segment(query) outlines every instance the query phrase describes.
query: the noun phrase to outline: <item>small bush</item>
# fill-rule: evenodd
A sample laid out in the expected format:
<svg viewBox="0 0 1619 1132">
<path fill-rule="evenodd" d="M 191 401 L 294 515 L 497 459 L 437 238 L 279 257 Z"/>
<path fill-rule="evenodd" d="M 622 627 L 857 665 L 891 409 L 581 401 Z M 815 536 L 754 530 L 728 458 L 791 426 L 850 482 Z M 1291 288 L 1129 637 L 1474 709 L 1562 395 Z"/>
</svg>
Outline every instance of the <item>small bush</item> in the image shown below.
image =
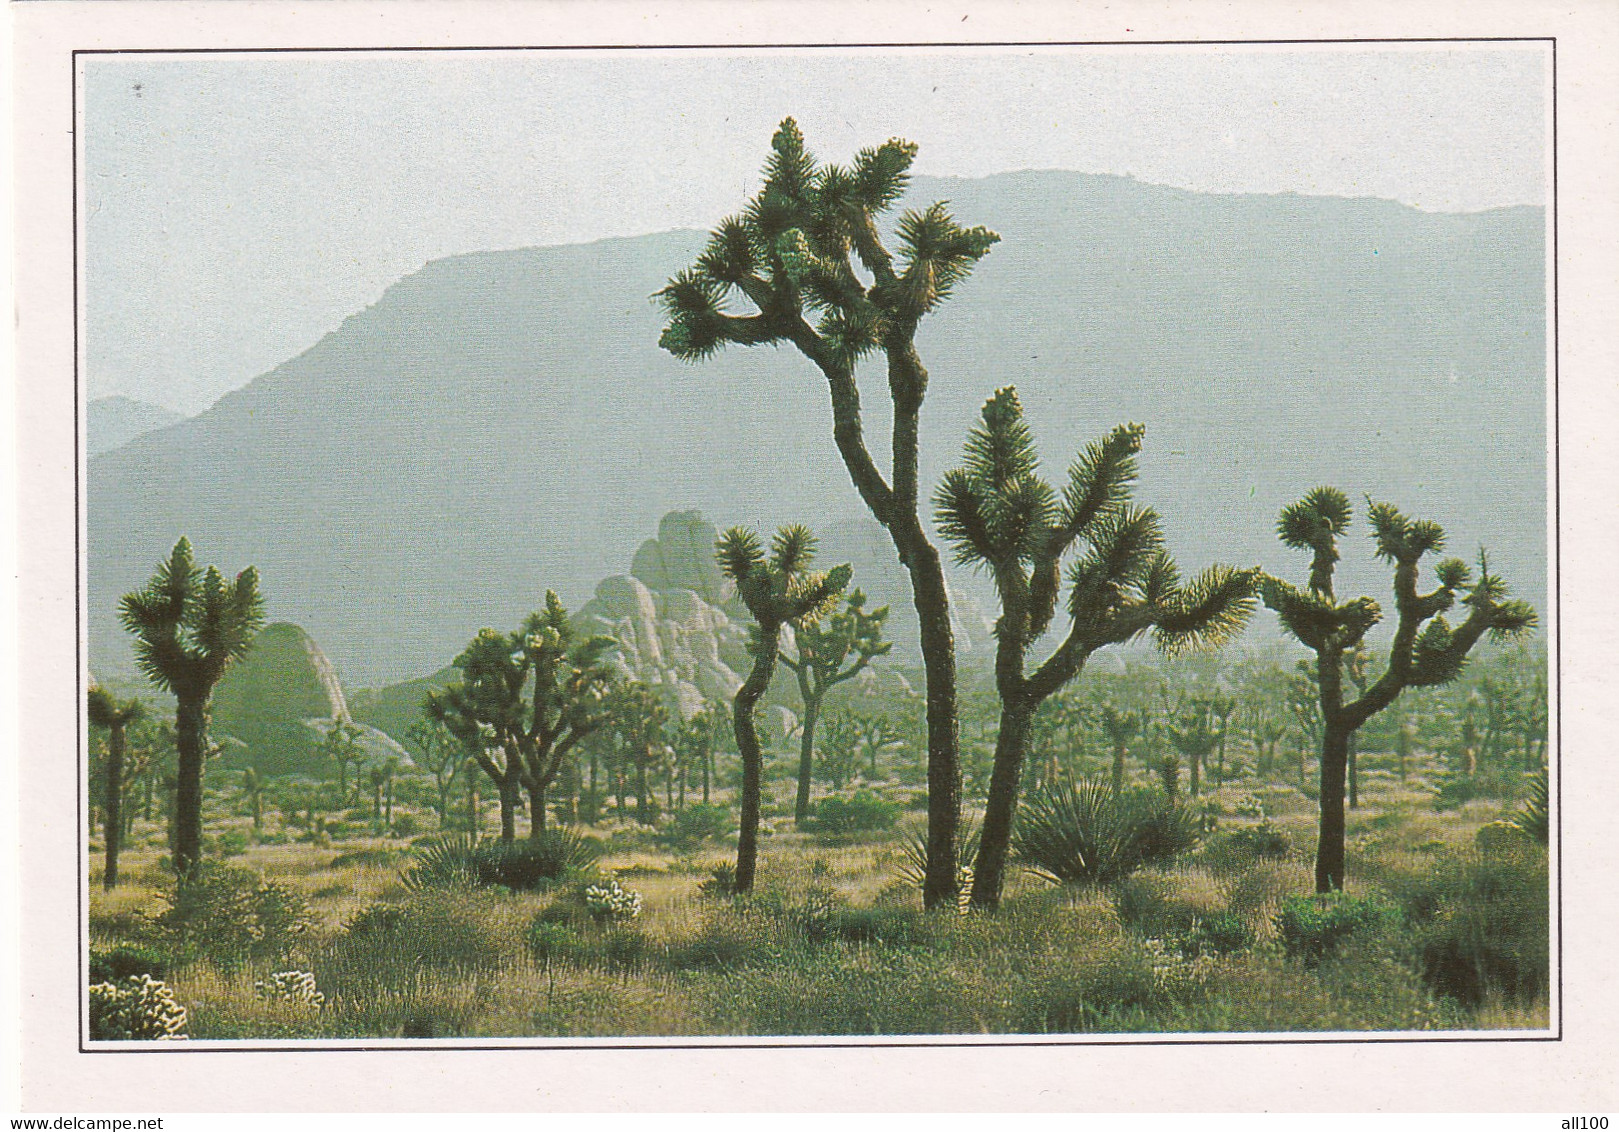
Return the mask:
<svg viewBox="0 0 1619 1132">
<path fill-rule="evenodd" d="M 1543 847 L 1549 844 L 1549 818 L 1550 814 L 1549 771 L 1545 765 L 1529 776 L 1524 797 L 1519 810 L 1510 820 L 1510 824 Z"/>
<path fill-rule="evenodd" d="M 399 838 L 409 838 L 415 836 L 419 829 L 416 818 L 409 814 L 399 814 L 394 818 L 391 829 L 392 835 Z"/>
<path fill-rule="evenodd" d="M 1223 955 L 1247 949 L 1255 944 L 1255 934 L 1238 914 L 1225 910 L 1209 917 L 1196 920 L 1186 934 L 1176 941 L 1183 953 L 1190 955 Z"/>
<path fill-rule="evenodd" d="M 885 831 L 894 828 L 902 811 L 899 805 L 882 798 L 868 790 L 859 790 L 850 798 L 830 797 L 821 799 L 813 808 L 808 825 L 815 832 L 830 836 L 844 836 L 860 833 Z"/>
<path fill-rule="evenodd" d="M 527 933 L 527 941 L 530 952 L 539 963 L 560 962 L 583 963 L 591 951 L 591 944 L 571 926 L 546 918 L 542 912 L 532 921 Z"/>
<path fill-rule="evenodd" d="M 342 853 L 332 859 L 327 868 L 335 870 L 349 867 L 366 866 L 385 867 L 393 864 L 399 858 L 399 851 L 388 848 L 362 848 Z"/>
<path fill-rule="evenodd" d="M 158 980 L 164 979 L 176 965 L 174 957 L 168 952 L 156 947 L 131 944 L 120 944 L 107 949 L 92 949 L 89 958 L 88 973 L 91 984 L 114 983 L 142 975 Z"/>
<path fill-rule="evenodd" d="M 90 1040 L 181 1040 L 186 1038 L 187 1010 L 174 999 L 172 988 L 142 973 L 130 979 L 93 985 L 89 988 Z"/>
<path fill-rule="evenodd" d="M 337 940 L 314 957 L 313 972 L 328 997 L 353 1002 L 414 987 L 430 972 L 451 972 L 461 975 L 497 970 L 523 952 L 525 942 L 522 922 L 516 910 L 483 893 L 440 890 L 418 893 L 401 904 L 375 904 L 355 916 Z"/>
<path fill-rule="evenodd" d="M 665 842 L 671 846 L 689 848 L 698 845 L 705 841 L 722 839 L 735 830 L 736 820 L 731 809 L 724 805 L 694 803 L 677 812 L 669 826 L 662 835 Z"/>
<path fill-rule="evenodd" d="M 1115 795 L 1109 783 L 1097 779 L 1055 784 L 1032 796 L 1021 811 L 1013 840 L 1015 850 L 1030 870 L 1056 883 L 1112 884 L 1145 864 L 1169 860 L 1193 847 L 1199 835 L 1198 816 L 1157 791 L 1134 789 Z"/>
<path fill-rule="evenodd" d="M 300 895 L 277 882 L 263 882 L 257 873 L 245 868 L 205 861 L 177 879 L 174 887 L 163 895 L 168 907 L 156 921 L 182 952 L 210 959 L 228 969 L 252 961 L 283 960 L 299 942 L 309 926 L 308 907 Z"/>
<path fill-rule="evenodd" d="M 1292 848 L 1292 841 L 1287 832 L 1266 819 L 1255 826 L 1235 828 L 1224 835 L 1232 847 L 1255 858 L 1281 859 L 1286 857 Z"/>
<path fill-rule="evenodd" d="M 1340 892 L 1322 895 L 1292 898 L 1284 903 L 1276 922 L 1279 937 L 1288 956 L 1303 959 L 1306 965 L 1314 965 L 1333 953 L 1350 937 L 1386 931 L 1396 926 L 1399 916 L 1398 910 L 1378 898 L 1353 896 Z"/>
<path fill-rule="evenodd" d="M 921 912 L 908 908 L 880 905 L 867 908 L 847 908 L 836 912 L 831 927 L 838 937 L 849 942 L 888 946 L 912 946 L 922 943 L 926 937 Z"/>
<path fill-rule="evenodd" d="M 1545 854 L 1528 842 L 1522 852 L 1485 855 L 1469 854 L 1447 862 L 1427 877 L 1413 878 L 1402 894 L 1412 925 L 1421 973 L 1432 990 L 1474 1008 L 1493 996 L 1527 1004 L 1545 996 L 1549 987 L 1549 879 Z"/>
<path fill-rule="evenodd" d="M 214 841 L 215 846 L 221 856 L 239 856 L 246 852 L 250 842 L 247 833 L 240 830 L 228 830 L 217 837 Z"/>
<path fill-rule="evenodd" d="M 708 898 L 729 898 L 735 894 L 736 872 L 734 863 L 726 862 L 711 867 L 710 876 L 698 885 L 699 894 Z"/>
<path fill-rule="evenodd" d="M 597 855 L 595 844 L 574 831 L 551 831 L 539 840 L 531 839 L 509 843 L 494 841 L 474 842 L 470 837 L 440 838 L 416 848 L 417 863 L 403 873 L 400 879 L 407 889 L 418 891 L 435 888 L 503 887 L 521 892 L 542 888 L 590 864 Z"/>
</svg>

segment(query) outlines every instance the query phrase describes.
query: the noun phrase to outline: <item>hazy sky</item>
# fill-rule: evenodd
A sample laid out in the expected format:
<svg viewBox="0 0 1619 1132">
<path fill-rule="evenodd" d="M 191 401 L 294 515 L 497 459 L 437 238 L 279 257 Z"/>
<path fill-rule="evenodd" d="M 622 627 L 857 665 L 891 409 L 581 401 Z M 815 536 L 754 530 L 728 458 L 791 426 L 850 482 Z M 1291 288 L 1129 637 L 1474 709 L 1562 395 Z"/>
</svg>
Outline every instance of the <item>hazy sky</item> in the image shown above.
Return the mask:
<svg viewBox="0 0 1619 1132">
<path fill-rule="evenodd" d="M 1412 48 L 1139 48 L 548 52 L 86 57 L 80 64 L 90 397 L 121 393 L 191 413 L 299 352 L 428 260 L 456 253 L 708 226 L 746 200 L 777 121 L 795 115 L 817 156 L 839 160 L 895 134 L 920 143 L 917 172 L 974 176 L 1034 167 L 1120 174 L 1196 190 L 1374 196 L 1445 212 L 1546 202 L 1548 50 L 1540 44 Z"/>
</svg>

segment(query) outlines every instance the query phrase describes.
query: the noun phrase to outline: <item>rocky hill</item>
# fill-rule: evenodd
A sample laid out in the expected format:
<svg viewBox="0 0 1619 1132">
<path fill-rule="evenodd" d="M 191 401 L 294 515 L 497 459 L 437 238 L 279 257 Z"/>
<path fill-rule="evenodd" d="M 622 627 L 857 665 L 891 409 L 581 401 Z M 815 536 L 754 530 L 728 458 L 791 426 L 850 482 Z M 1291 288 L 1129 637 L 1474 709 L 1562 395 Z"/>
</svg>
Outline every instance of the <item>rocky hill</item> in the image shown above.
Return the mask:
<svg viewBox="0 0 1619 1132">
<path fill-rule="evenodd" d="M 789 350 L 733 350 L 693 367 L 657 349 L 661 316 L 651 296 L 702 247 L 702 233 L 676 232 L 586 245 L 465 254 L 425 265 L 309 350 L 194 416 L 90 460 L 87 519 L 90 663 L 110 680 L 133 668 L 115 608 L 182 534 L 222 569 L 258 565 L 272 616 L 307 626 L 351 684 L 383 684 L 440 670 L 482 625 L 513 626 L 552 588 L 575 610 L 627 562 L 666 512 L 698 508 L 718 525 L 807 523 L 821 535 L 824 561 L 850 561 L 873 602 L 893 605 L 892 636 L 907 650 L 915 634 L 906 580 L 883 533 L 862 507 L 830 443 L 830 406 L 812 369 Z M 918 179 L 912 199 L 947 198 L 962 220 L 993 226 L 1004 238 L 919 337 L 931 377 L 923 424 L 922 483 L 932 485 L 953 462 L 983 400 L 998 386 L 1016 383 L 1053 475 L 1084 442 L 1126 419 L 1147 424 L 1139 497 L 1162 513 L 1171 547 L 1188 570 L 1218 559 L 1297 575 L 1303 567 L 1273 537 L 1277 510 L 1320 482 L 1387 499 L 1445 524 L 1459 553 L 1484 544 L 1520 594 L 1541 605 L 1546 587 L 1545 215 L 1528 207 L 1468 215 L 1427 214 L 1386 201 L 1197 194 L 1115 178 L 1048 171 L 962 181 Z M 1343 585 L 1386 596 L 1389 581 L 1357 534 L 1346 548 Z M 865 373 L 868 434 L 880 450 L 888 429 L 882 373 Z M 647 557 L 630 574 L 655 595 L 665 566 Z M 712 575 L 684 587 L 715 608 Z M 958 594 L 983 594 L 983 580 L 957 574 Z M 618 621 L 641 595 L 613 594 Z"/>
</svg>

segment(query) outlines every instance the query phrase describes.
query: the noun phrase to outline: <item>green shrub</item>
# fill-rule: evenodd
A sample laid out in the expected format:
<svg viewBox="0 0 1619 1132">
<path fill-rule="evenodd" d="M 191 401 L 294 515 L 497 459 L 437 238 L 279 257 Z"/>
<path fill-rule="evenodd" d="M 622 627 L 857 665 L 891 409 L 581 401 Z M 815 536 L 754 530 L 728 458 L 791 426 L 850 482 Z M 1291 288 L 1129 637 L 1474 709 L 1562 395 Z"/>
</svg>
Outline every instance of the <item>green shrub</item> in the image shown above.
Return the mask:
<svg viewBox="0 0 1619 1132">
<path fill-rule="evenodd" d="M 357 914 L 334 942 L 314 957 L 313 973 L 328 997 L 353 1001 L 417 986 L 429 972 L 451 972 L 462 975 L 498 970 L 525 950 L 524 932 L 516 910 L 484 893 L 441 890 L 417 893 L 401 904 L 376 904 Z"/>
<path fill-rule="evenodd" d="M 1510 820 L 1510 824 L 1544 847 L 1549 843 L 1549 816 L 1550 804 L 1548 767 L 1542 766 L 1528 777 L 1525 795 L 1519 810 Z"/>
<path fill-rule="evenodd" d="M 1020 812 L 1012 844 L 1029 870 L 1056 883 L 1112 884 L 1143 865 L 1169 860 L 1195 846 L 1199 833 L 1197 816 L 1156 790 L 1132 789 L 1115 796 L 1110 784 L 1099 779 L 1055 784 L 1031 796 Z"/>
<path fill-rule="evenodd" d="M 835 913 L 832 928 L 838 937 L 849 942 L 889 946 L 912 946 L 922 943 L 926 937 L 922 912 L 908 908 L 881 905 L 867 908 L 844 908 Z"/>
<path fill-rule="evenodd" d="M 129 979 L 92 985 L 89 989 L 90 1040 L 173 1040 L 186 1038 L 187 1010 L 174 999 L 172 988 L 142 973 Z"/>
<path fill-rule="evenodd" d="M 581 963 L 589 956 L 591 949 L 589 942 L 571 925 L 546 918 L 543 912 L 531 922 L 527 934 L 528 947 L 535 960 L 542 963 L 557 962 Z"/>
<path fill-rule="evenodd" d="M 1304 960 L 1307 965 L 1313 965 L 1335 952 L 1341 944 L 1352 936 L 1371 934 L 1389 930 L 1398 925 L 1399 911 L 1382 900 L 1374 897 L 1361 897 L 1335 892 L 1323 895 L 1295 897 L 1285 902 L 1276 919 L 1278 934 L 1287 955 Z"/>
<path fill-rule="evenodd" d="M 898 821 L 901 810 L 899 805 L 882 798 L 869 790 L 859 790 L 850 798 L 830 797 L 821 799 L 811 810 L 809 828 L 818 833 L 831 836 L 846 836 L 851 834 L 891 830 Z"/>
<path fill-rule="evenodd" d="M 524 892 L 544 887 L 589 865 L 597 856 L 596 844 L 572 830 L 549 831 L 541 838 L 506 843 L 497 841 L 474 842 L 469 836 L 436 839 L 415 849 L 418 861 L 400 876 L 405 888 L 415 891 L 437 888 L 503 887 Z"/>
<path fill-rule="evenodd" d="M 1255 944 L 1255 935 L 1239 914 L 1229 911 L 1224 911 L 1209 917 L 1196 920 L 1186 934 L 1176 941 L 1183 953 L 1190 955 L 1223 955 L 1247 949 Z"/>
<path fill-rule="evenodd" d="M 119 944 L 108 949 L 91 949 L 88 967 L 89 980 L 92 984 L 113 983 L 143 975 L 159 980 L 164 979 L 177 964 L 174 957 L 167 951 L 149 945 Z"/>
<path fill-rule="evenodd" d="M 1546 996 L 1549 987 L 1549 879 L 1545 853 L 1527 842 L 1521 852 L 1483 855 L 1468 854 L 1444 863 L 1430 875 L 1409 879 L 1401 895 L 1410 920 L 1421 972 L 1434 991 L 1469 1006 L 1477 1006 L 1492 994 L 1526 1004 Z"/>
<path fill-rule="evenodd" d="M 348 867 L 363 866 L 385 867 L 393 864 L 399 858 L 399 851 L 391 848 L 376 848 L 372 847 L 347 851 L 333 858 L 327 868 L 336 870 Z"/>
<path fill-rule="evenodd" d="M 399 814 L 394 817 L 391 829 L 392 835 L 399 838 L 409 838 L 415 836 L 419 828 L 416 818 L 410 814 Z"/>
<path fill-rule="evenodd" d="M 168 908 L 156 918 L 162 930 L 182 953 L 208 958 L 228 969 L 250 962 L 284 960 L 299 942 L 310 924 L 307 906 L 301 895 L 276 882 L 264 882 L 253 870 L 206 861 L 176 879 L 174 887 L 162 894 Z"/>
<path fill-rule="evenodd" d="M 708 840 L 722 839 L 735 830 L 736 820 L 731 809 L 724 805 L 696 803 L 689 805 L 677 812 L 669 826 L 662 834 L 664 841 L 672 846 L 690 848 Z"/>
<path fill-rule="evenodd" d="M 1292 848 L 1291 837 L 1267 819 L 1254 826 L 1235 828 L 1223 835 L 1233 848 L 1254 858 L 1282 859 L 1286 857 Z"/>
<path fill-rule="evenodd" d="M 244 831 L 232 829 L 224 832 L 214 839 L 214 844 L 220 856 L 238 856 L 245 853 L 250 843 L 248 835 Z"/>
<path fill-rule="evenodd" d="M 698 889 L 700 895 L 710 898 L 729 898 L 735 894 L 736 869 L 733 862 L 724 862 L 711 867 L 709 877 L 699 884 Z"/>
</svg>

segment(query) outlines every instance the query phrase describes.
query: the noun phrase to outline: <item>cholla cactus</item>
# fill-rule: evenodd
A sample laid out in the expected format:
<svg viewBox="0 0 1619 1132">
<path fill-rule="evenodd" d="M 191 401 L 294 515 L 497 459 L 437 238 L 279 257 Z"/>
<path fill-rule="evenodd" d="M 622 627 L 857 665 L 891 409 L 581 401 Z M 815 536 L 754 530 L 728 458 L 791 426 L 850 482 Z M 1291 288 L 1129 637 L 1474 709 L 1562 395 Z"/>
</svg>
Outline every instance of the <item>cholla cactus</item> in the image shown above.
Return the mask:
<svg viewBox="0 0 1619 1132">
<path fill-rule="evenodd" d="M 586 888 L 584 894 L 586 907 L 593 919 L 599 922 L 629 921 L 639 915 L 642 907 L 642 898 L 638 892 L 623 889 L 615 878 L 604 885 L 591 885 Z"/>
<path fill-rule="evenodd" d="M 175 1000 L 171 987 L 144 974 L 130 978 L 90 986 L 90 1035 L 92 1040 L 184 1040 L 188 1017 L 186 1009 Z"/>
<path fill-rule="evenodd" d="M 300 1004 L 318 1008 L 325 1003 L 325 995 L 317 989 L 315 977 L 312 972 L 289 970 L 270 974 L 265 978 L 254 982 L 255 991 L 259 998 Z"/>
</svg>

